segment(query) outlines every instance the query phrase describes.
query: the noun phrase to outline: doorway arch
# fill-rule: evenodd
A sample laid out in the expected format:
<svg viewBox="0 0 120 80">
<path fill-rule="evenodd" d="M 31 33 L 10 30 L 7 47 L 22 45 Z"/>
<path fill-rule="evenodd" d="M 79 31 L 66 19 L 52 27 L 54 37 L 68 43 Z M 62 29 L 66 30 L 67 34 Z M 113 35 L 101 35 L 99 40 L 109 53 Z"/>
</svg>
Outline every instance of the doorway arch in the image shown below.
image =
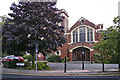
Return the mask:
<svg viewBox="0 0 120 80">
<path fill-rule="evenodd" d="M 73 58 L 72 56 L 74 62 L 75 61 L 82 61 L 82 47 L 77 47 L 79 48 L 74 48 L 76 49 L 72 50 L 72 54 Z M 84 49 L 84 60 L 86 61 L 90 61 L 90 49 L 83 47 Z"/>
</svg>

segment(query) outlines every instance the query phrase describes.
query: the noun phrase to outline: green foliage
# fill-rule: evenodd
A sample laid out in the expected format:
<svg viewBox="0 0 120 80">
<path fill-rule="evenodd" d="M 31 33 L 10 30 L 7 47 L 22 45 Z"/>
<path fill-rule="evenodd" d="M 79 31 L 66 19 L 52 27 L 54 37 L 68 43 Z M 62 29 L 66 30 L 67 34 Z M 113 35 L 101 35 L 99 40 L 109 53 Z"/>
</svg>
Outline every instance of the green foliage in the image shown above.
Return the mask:
<svg viewBox="0 0 120 80">
<path fill-rule="evenodd" d="M 3 65 L 5 66 L 2 67 L 9 68 L 16 68 L 17 67 L 16 63 L 20 63 L 22 62 L 16 59 L 15 59 L 11 61 L 3 61 Z"/>
<path fill-rule="evenodd" d="M 66 62 L 70 61 L 69 60 L 69 57 L 66 57 Z M 65 63 L 65 57 L 63 61 L 62 59 L 62 63 Z"/>
<path fill-rule="evenodd" d="M 47 64 L 47 62 L 37 62 L 37 70 L 50 70 L 50 68 Z M 34 64 L 34 69 L 36 69 L 36 64 Z"/>
<path fill-rule="evenodd" d="M 98 53 L 94 53 L 94 62 L 96 63 L 100 63 L 102 58 L 101 56 L 102 55 Z"/>
<path fill-rule="evenodd" d="M 102 63 L 106 64 L 110 64 L 110 61 L 102 61 Z"/>
<path fill-rule="evenodd" d="M 118 55 L 117 53 L 117 55 L 113 55 L 112 57 L 108 59 L 110 62 L 111 63 L 117 64 L 119 62 L 118 59 L 119 61 Z"/>
<path fill-rule="evenodd" d="M 9 54 L 7 54 L 6 52 L 2 54 L 2 57 L 9 56 Z"/>
<path fill-rule="evenodd" d="M 119 39 L 120 35 L 120 32 L 119 34 L 120 30 L 120 26 L 118 25 L 120 20 L 119 16 L 118 18 L 117 16 L 113 21 L 114 21 L 115 25 L 110 27 L 106 30 L 104 32 L 103 31 L 101 36 L 102 38 L 99 43 L 95 43 L 93 48 L 98 51 L 101 55 L 102 57 L 102 61 L 106 63 L 118 63 L 118 62 L 120 58 L 118 58 L 118 52 L 120 52 L 120 48 L 119 50 L 120 46 L 120 37 Z"/>
<path fill-rule="evenodd" d="M 27 69 L 30 70 L 32 69 L 32 66 L 28 66 Z"/>
<path fill-rule="evenodd" d="M 31 66 L 31 62 L 30 61 L 26 61 L 24 62 L 25 66 L 26 67 L 27 67 Z"/>
<path fill-rule="evenodd" d="M 4 61 L 2 62 L 3 64 L 4 69 L 5 68 L 9 68 L 9 61 Z"/>
<path fill-rule="evenodd" d="M 0 15 L 0 20 L 2 20 L 2 22 L 0 22 L 0 26 L 4 25 L 5 22 L 7 18 L 7 16 L 5 15 L 1 16 Z"/>
<path fill-rule="evenodd" d="M 26 59 L 28 60 L 26 61 L 32 61 L 32 55 L 24 55 L 23 58 Z"/>
<path fill-rule="evenodd" d="M 20 63 L 22 62 L 16 59 L 15 59 L 11 61 L 10 62 L 9 67 L 12 68 L 16 68 L 17 67 L 16 63 Z"/>
<path fill-rule="evenodd" d="M 47 60 L 49 61 L 47 62 L 57 62 L 61 61 L 60 56 L 53 54 L 49 56 Z"/>
</svg>

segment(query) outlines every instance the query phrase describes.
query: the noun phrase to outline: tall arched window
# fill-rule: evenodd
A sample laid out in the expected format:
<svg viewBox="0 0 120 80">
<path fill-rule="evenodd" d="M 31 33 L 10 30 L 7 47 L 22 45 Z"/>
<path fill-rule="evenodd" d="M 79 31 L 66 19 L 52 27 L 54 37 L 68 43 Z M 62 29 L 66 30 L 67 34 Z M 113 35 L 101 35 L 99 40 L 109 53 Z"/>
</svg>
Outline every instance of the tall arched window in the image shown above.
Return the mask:
<svg viewBox="0 0 120 80">
<path fill-rule="evenodd" d="M 73 43 L 75 43 L 75 31 L 73 31 Z"/>
<path fill-rule="evenodd" d="M 76 42 L 78 42 L 78 31 L 77 28 L 75 32 L 77 33 L 75 33 L 76 35 Z"/>
<path fill-rule="evenodd" d="M 81 26 L 83 27 L 79 27 L 72 32 L 73 38 L 73 43 L 82 42 L 80 41 L 87 42 L 85 41 L 89 42 L 92 42 L 93 40 L 93 29 L 86 26 Z M 79 32 L 78 33 L 78 31 L 79 31 Z M 78 40 L 78 38 L 79 38 L 79 39 Z M 87 40 L 86 41 L 86 39 L 87 39 Z"/>
<path fill-rule="evenodd" d="M 88 43 L 89 41 L 93 41 L 93 30 L 87 27 L 87 39 Z"/>
<path fill-rule="evenodd" d="M 80 39 L 78 40 L 82 41 L 82 39 L 84 43 L 86 40 L 86 38 L 85 33 L 86 35 L 85 30 L 85 26 L 83 26 L 79 28 L 80 34 L 79 32 L 79 37 Z"/>
<path fill-rule="evenodd" d="M 78 29 L 77 29 L 73 31 L 73 43 L 79 42 L 78 41 Z"/>
<path fill-rule="evenodd" d="M 93 41 L 93 31 L 94 30 L 90 29 L 91 35 L 91 41 Z"/>
<path fill-rule="evenodd" d="M 90 31 L 88 27 L 87 30 L 87 41 L 90 41 L 89 37 L 90 33 Z"/>
</svg>

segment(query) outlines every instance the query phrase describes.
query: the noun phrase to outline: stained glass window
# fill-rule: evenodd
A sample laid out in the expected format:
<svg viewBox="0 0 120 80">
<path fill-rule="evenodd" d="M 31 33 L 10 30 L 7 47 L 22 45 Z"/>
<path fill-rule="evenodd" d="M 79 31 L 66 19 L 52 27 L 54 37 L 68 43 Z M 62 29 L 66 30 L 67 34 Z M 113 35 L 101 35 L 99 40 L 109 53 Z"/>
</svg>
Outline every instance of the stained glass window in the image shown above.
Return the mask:
<svg viewBox="0 0 120 80">
<path fill-rule="evenodd" d="M 87 28 L 87 39 L 88 43 L 89 41 L 93 41 L 93 30 L 89 28 Z"/>
<path fill-rule="evenodd" d="M 73 43 L 75 43 L 75 31 L 73 31 Z"/>
<path fill-rule="evenodd" d="M 83 26 L 79 28 L 80 32 L 79 38 L 80 36 L 80 41 L 84 40 L 82 41 L 84 42 L 86 41 L 86 37 L 85 33 L 86 35 L 85 30 L 85 26 Z"/>
<path fill-rule="evenodd" d="M 89 41 L 89 28 L 87 28 L 87 41 Z"/>
<path fill-rule="evenodd" d="M 91 41 L 93 41 L 93 30 L 91 29 L 90 33 L 91 31 Z"/>
<path fill-rule="evenodd" d="M 78 42 L 78 30 L 76 28 L 76 42 Z"/>
</svg>

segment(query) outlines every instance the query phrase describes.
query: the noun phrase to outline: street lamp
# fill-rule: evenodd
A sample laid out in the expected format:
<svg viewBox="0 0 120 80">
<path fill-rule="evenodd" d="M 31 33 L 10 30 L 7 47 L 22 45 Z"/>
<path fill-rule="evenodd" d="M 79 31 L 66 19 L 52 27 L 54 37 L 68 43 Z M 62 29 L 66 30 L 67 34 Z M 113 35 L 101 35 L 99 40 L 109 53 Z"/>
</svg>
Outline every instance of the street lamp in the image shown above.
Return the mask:
<svg viewBox="0 0 120 80">
<path fill-rule="evenodd" d="M 37 58 L 38 48 L 38 44 L 36 44 L 36 73 L 37 71 Z"/>
<path fill-rule="evenodd" d="M 84 53 L 83 40 L 84 39 L 83 32 L 83 26 L 84 20 L 83 19 L 81 20 L 82 26 L 82 32 L 81 30 L 82 34 L 82 70 L 84 70 Z"/>
</svg>

